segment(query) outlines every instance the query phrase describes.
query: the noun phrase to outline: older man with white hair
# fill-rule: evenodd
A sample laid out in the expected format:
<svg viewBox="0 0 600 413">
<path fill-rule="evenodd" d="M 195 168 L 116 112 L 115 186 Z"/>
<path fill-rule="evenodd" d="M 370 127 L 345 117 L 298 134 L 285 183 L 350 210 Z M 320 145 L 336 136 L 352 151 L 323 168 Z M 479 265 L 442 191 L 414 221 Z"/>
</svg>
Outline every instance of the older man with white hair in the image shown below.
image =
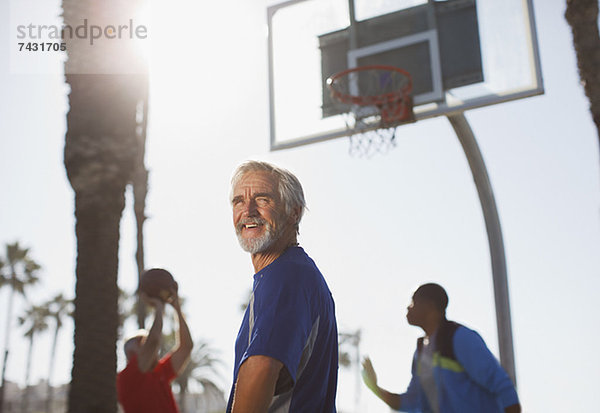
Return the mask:
<svg viewBox="0 0 600 413">
<path fill-rule="evenodd" d="M 253 291 L 236 340 L 235 351 L 234 380 L 226 412 L 242 413 L 251 412 L 295 412 L 328 413 L 335 412 L 335 399 L 337 383 L 338 355 L 337 329 L 334 302 L 326 282 L 314 262 L 297 243 L 299 224 L 305 208 L 303 188 L 297 178 L 288 171 L 265 162 L 249 161 L 239 166 L 233 175 L 231 199 L 234 225 L 239 242 L 243 249 L 251 254 L 254 273 Z"/>
</svg>

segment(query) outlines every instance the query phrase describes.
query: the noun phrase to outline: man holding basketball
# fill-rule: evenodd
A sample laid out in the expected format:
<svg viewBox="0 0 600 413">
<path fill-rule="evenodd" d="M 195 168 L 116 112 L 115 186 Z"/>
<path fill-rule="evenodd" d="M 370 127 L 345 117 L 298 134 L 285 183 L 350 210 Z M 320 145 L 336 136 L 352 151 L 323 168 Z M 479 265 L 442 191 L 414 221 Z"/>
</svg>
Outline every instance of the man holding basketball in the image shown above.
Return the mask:
<svg viewBox="0 0 600 413">
<path fill-rule="evenodd" d="M 251 254 L 254 273 L 253 291 L 236 340 L 235 351 L 234 379 L 226 412 L 242 413 L 251 412 L 295 412 L 334 413 L 337 382 L 338 356 L 337 330 L 334 303 L 326 282 L 314 262 L 297 243 L 299 224 L 305 208 L 302 186 L 296 177 L 288 171 L 264 162 L 250 161 L 239 166 L 233 175 L 231 198 L 235 231 L 242 248 Z"/>
<path fill-rule="evenodd" d="M 409 324 L 420 327 L 424 330 L 426 335 L 418 340 L 412 367 L 412 378 L 406 392 L 402 394 L 394 394 L 378 386 L 377 377 L 370 360 L 367 357 L 363 363 L 363 378 L 366 384 L 374 393 L 394 410 L 415 412 L 434 413 L 464 412 L 475 413 L 520 413 L 521 409 L 516 391 L 512 382 L 488 348 L 481 337 L 473 330 L 446 319 L 446 309 L 449 297 L 439 284 L 429 283 L 421 286 L 415 291 L 406 316 Z"/>
<path fill-rule="evenodd" d="M 153 325 L 149 331 L 141 330 L 125 341 L 124 348 L 127 359 L 127 367 L 117 375 L 117 385 L 118 399 L 125 413 L 177 413 L 178 411 L 171 389 L 171 382 L 182 372 L 189 361 L 193 344 L 188 326 L 182 313 L 176 288 L 172 288 L 168 301 L 176 311 L 178 322 L 177 343 L 166 356 L 159 360 L 159 353 L 162 337 L 163 317 L 165 302 L 159 298 L 152 298 L 142 292 L 139 296 L 155 310 Z"/>
</svg>

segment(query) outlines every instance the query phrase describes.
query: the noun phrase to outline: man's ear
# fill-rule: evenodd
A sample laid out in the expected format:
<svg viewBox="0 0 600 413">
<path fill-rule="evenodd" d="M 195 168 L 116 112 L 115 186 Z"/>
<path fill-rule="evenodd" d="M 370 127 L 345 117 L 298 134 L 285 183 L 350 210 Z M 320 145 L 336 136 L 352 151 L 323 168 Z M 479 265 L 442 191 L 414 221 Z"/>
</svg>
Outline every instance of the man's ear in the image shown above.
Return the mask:
<svg viewBox="0 0 600 413">
<path fill-rule="evenodd" d="M 299 222 L 300 213 L 301 209 L 299 208 L 294 208 L 291 213 L 290 216 L 290 220 L 292 224 L 297 225 Z"/>
</svg>

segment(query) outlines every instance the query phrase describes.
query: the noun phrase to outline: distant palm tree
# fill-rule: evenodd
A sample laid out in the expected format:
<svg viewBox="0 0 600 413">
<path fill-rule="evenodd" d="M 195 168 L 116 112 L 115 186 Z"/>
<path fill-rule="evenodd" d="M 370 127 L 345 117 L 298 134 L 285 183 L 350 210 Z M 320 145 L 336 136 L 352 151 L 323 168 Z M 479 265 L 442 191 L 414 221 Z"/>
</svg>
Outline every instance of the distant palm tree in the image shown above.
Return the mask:
<svg viewBox="0 0 600 413">
<path fill-rule="evenodd" d="M 194 350 L 191 355 L 190 361 L 184 370 L 175 378 L 174 382 L 179 386 L 178 403 L 181 413 L 186 413 L 185 408 L 185 402 L 188 391 L 189 384 L 194 383 L 199 384 L 203 389 L 206 396 L 216 395 L 221 397 L 222 392 L 218 383 L 222 380 L 221 374 L 218 366 L 222 366 L 222 362 L 217 356 L 217 350 L 211 347 L 208 342 L 202 339 L 196 339 L 194 342 Z M 175 331 L 163 336 L 161 347 L 161 354 L 165 354 L 176 344 Z"/>
<path fill-rule="evenodd" d="M 339 332 L 338 338 L 339 342 L 338 346 L 339 356 L 339 362 L 340 366 L 348 368 L 353 367 L 355 368 L 355 395 L 355 409 L 360 405 L 361 373 L 360 351 L 361 331 L 359 328 L 356 332 Z M 348 351 L 348 347 L 353 347 L 354 356 Z"/>
<path fill-rule="evenodd" d="M 54 320 L 54 328 L 53 339 L 50 356 L 50 360 L 47 383 L 47 392 L 46 405 L 45 407 L 46 413 L 51 413 L 53 398 L 53 388 L 51 385 L 51 381 L 54 369 L 57 344 L 58 334 L 63 325 L 63 318 L 66 316 L 71 315 L 72 300 L 66 299 L 61 292 L 48 302 L 44 304 L 44 307 L 48 313 L 48 317 Z"/>
<path fill-rule="evenodd" d="M 218 394 L 221 394 L 217 382 L 221 380 L 221 375 L 218 368 L 223 362 L 216 357 L 216 350 L 210 347 L 208 342 L 201 340 L 196 340 L 195 349 L 192 354 L 190 361 L 184 370 L 175 380 L 180 389 L 178 402 L 182 413 L 185 413 L 185 400 L 188 393 L 188 387 L 191 381 L 201 385 L 204 391 L 203 392 L 207 397 L 212 394 L 217 390 Z"/>
<path fill-rule="evenodd" d="M 6 254 L 5 258 L 1 260 L 0 269 L 0 287 L 9 286 L 10 288 L 8 304 L 6 315 L 6 323 L 5 342 L 3 364 L 0 385 L 0 413 L 3 412 L 5 383 L 5 375 L 9 352 L 11 324 L 15 292 L 25 297 L 25 288 L 38 282 L 36 272 L 41 268 L 29 255 L 29 249 L 20 247 L 19 242 L 14 243 L 6 245 Z"/>
<path fill-rule="evenodd" d="M 49 314 L 46 307 L 33 305 L 28 308 L 22 316 L 18 318 L 19 324 L 22 326 L 26 326 L 27 329 L 24 336 L 29 339 L 29 344 L 25 376 L 25 389 L 22 395 L 22 399 L 21 403 L 23 413 L 28 412 L 29 390 L 31 363 L 33 352 L 34 339 L 37 333 L 45 331 L 48 327 L 47 321 Z"/>
</svg>

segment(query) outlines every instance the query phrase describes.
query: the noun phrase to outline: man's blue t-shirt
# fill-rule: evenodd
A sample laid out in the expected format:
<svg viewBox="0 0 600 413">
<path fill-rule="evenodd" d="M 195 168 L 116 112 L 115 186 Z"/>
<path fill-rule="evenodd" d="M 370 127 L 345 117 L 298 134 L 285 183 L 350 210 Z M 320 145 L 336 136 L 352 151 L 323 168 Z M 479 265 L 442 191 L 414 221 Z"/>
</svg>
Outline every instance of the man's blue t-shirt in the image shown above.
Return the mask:
<svg viewBox="0 0 600 413">
<path fill-rule="evenodd" d="M 235 386 L 239 369 L 243 362 L 251 356 L 258 355 L 268 356 L 278 360 L 284 364 L 276 385 L 275 396 L 268 412 L 294 412 L 331 413 L 336 411 L 335 404 L 338 364 L 338 346 L 334 302 L 325 280 L 313 261 L 301 247 L 290 247 L 272 263 L 254 275 L 253 292 L 239 331 L 235 348 L 234 383 L 231 390 L 227 411 L 231 411 Z"/>
</svg>

